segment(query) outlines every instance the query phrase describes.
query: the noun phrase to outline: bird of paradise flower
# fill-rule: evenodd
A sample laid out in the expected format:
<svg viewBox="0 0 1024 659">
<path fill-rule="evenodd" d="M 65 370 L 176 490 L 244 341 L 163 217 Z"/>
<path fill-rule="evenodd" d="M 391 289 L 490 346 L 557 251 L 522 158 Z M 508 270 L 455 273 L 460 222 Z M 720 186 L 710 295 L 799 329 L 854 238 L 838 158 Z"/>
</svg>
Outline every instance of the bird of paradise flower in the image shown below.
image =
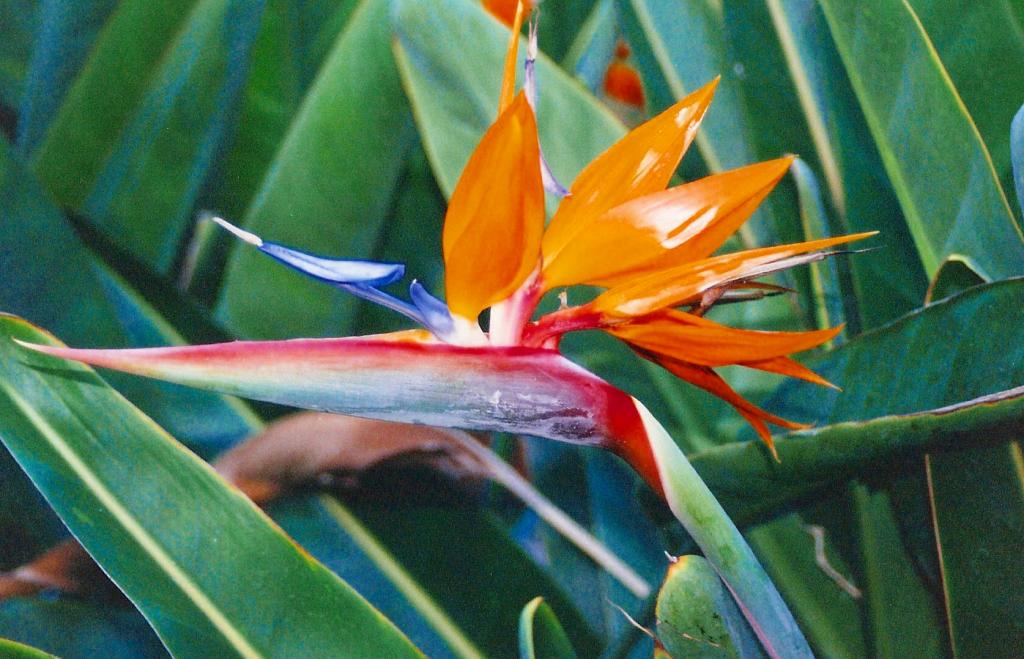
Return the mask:
<svg viewBox="0 0 1024 659">
<path fill-rule="evenodd" d="M 709 105 L 718 81 L 711 82 L 629 133 L 588 165 L 567 191 L 556 182 L 542 157 L 534 114 L 536 33 L 532 28 L 523 90 L 515 94 L 516 61 L 523 10 L 516 13 L 502 81 L 498 116 L 472 154 L 452 194 L 444 223 L 445 300 L 439 300 L 413 280 L 407 302 L 381 290 L 404 277 L 403 265 L 320 257 L 264 240 L 217 217 L 217 222 L 246 242 L 300 272 L 408 316 L 422 328 L 365 337 L 236 342 L 210 345 L 124 350 L 80 349 L 24 344 L 50 355 L 230 394 L 323 411 L 427 425 L 511 432 L 600 447 L 620 455 L 660 494 L 721 575 L 770 656 L 810 656 L 810 651 L 792 616 L 745 541 L 667 433 L 640 402 L 560 355 L 559 340 L 568 332 L 597 329 L 609 333 L 679 377 L 731 403 L 773 450 L 768 423 L 788 428 L 804 427 L 764 411 L 738 395 L 713 369 L 734 364 L 828 385 L 788 355 L 826 343 L 839 331 L 767 332 L 727 328 L 703 316 L 717 302 L 756 298 L 777 287 L 754 281 L 768 274 L 830 256 L 829 248 L 873 234 L 868 233 L 715 255 L 786 173 L 791 157 L 765 162 L 667 188 Z M 583 283 L 606 289 L 588 302 L 533 318 L 544 294 Z M 545 229 L 544 188 L 564 198 Z M 488 332 L 478 321 L 489 308 Z"/>
</svg>

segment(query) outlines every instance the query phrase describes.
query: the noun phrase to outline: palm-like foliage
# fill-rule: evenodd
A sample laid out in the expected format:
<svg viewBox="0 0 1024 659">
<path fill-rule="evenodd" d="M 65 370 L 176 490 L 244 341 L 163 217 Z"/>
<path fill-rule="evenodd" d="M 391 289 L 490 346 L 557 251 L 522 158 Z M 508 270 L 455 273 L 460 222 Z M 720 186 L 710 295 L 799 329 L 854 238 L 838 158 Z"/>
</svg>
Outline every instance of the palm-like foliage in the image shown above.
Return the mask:
<svg viewBox="0 0 1024 659">
<path fill-rule="evenodd" d="M 1024 598 L 1016 552 L 1024 535 L 1024 487 L 1018 467 L 1024 354 L 1024 252 L 1012 162 L 1024 166 L 1024 128 L 1010 124 L 1024 97 L 1024 10 L 1005 0 L 960 6 L 930 0 L 598 1 L 548 1 L 542 7 L 538 124 L 546 158 L 565 182 L 635 123 L 722 74 L 714 104 L 679 176 L 686 180 L 794 152 L 801 160 L 739 238 L 747 247 L 880 230 L 880 250 L 819 265 L 779 281 L 797 292 L 712 310 L 718 323 L 772 330 L 817 329 L 845 323 L 844 333 L 805 363 L 845 390 L 839 394 L 753 372 L 726 373 L 736 389 L 778 415 L 818 423 L 805 434 L 775 437 L 781 461 L 776 464 L 726 405 L 637 360 L 604 336 L 569 337 L 564 347 L 588 367 L 642 400 L 660 418 L 752 543 L 819 655 L 832 656 L 1011 656 L 1024 637 Z M 494 117 L 507 31 L 470 0 L 81 1 L 0 1 L 0 93 L 6 138 L 0 149 L 0 309 L 26 318 L 71 344 L 109 347 L 365 333 L 401 328 L 392 317 L 273 266 L 195 219 L 209 208 L 264 236 L 321 252 L 402 262 L 433 291 L 441 288 L 440 228 L 446 202 L 470 153 Z M 699 559 L 674 564 L 657 610 L 599 569 L 559 535 L 495 490 L 421 484 L 438 466 L 363 474 L 360 497 L 299 491 L 267 504 L 272 518 L 320 562 L 302 557 L 262 515 L 88 371 L 49 372 L 4 338 L 0 345 L 0 436 L 10 451 L 0 462 L 0 567 L 14 570 L 74 533 L 131 600 L 128 604 L 97 585 L 79 593 L 9 598 L 0 603 L 0 634 L 65 656 L 161 654 L 160 640 L 176 654 L 311 654 L 424 652 L 431 656 L 565 653 L 621 655 L 651 643 L 622 617 L 619 606 L 659 634 L 673 655 L 688 652 L 755 653 L 741 619 Z M 585 449 L 528 441 L 522 455 L 533 482 L 650 583 L 661 583 L 669 566 L 663 553 L 690 554 L 693 545 L 623 465 Z M 252 410 L 235 400 L 105 373 L 116 390 L 194 452 L 211 460 L 280 410 Z M 612 60 L 638 70 L 648 106 L 632 107 L 603 82 Z M 37 342 L 50 339 L 19 320 L 3 319 L 3 334 Z M 824 560 L 816 556 L 811 525 L 824 527 Z M 699 610 L 726 621 L 711 628 Z"/>
</svg>

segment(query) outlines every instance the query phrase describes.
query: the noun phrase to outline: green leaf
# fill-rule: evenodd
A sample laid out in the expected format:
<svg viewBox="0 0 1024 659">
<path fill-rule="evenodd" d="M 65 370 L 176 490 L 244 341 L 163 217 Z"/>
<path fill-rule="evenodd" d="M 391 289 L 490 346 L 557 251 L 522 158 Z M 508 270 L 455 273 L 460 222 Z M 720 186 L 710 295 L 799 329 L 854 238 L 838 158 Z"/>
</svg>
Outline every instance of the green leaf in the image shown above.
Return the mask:
<svg viewBox="0 0 1024 659">
<path fill-rule="evenodd" d="M 577 656 L 557 617 L 549 606 L 544 602 L 542 597 L 536 597 L 524 606 L 519 621 L 519 659 L 571 659 Z"/>
<path fill-rule="evenodd" d="M 1024 105 L 1022 105 L 1015 116 L 1011 124 L 1011 149 L 1013 174 L 1018 201 L 1021 205 L 1022 212 L 1024 212 Z"/>
<path fill-rule="evenodd" d="M 37 32 L 18 113 L 16 145 L 21 153 L 29 154 L 35 149 L 60 106 L 68 87 L 74 80 L 108 17 L 115 7 L 115 0 L 88 0 L 68 4 L 60 0 L 43 0 L 36 3 L 40 26 Z"/>
<path fill-rule="evenodd" d="M 1009 197 L 1013 196 L 1010 143 L 1006 129 L 1024 96 L 1024 78 L 1015 72 L 1024 68 L 1024 21 L 1016 12 L 1014 0 L 981 0 L 965 4 L 956 11 L 950 11 L 950 6 L 940 0 L 909 0 L 913 7 L 972 118 L 991 155 L 996 173 Z"/>
<path fill-rule="evenodd" d="M 226 130 L 235 100 L 246 78 L 248 52 L 258 28 L 263 3 L 238 0 L 197 0 L 194 4 L 183 0 L 134 0 L 121 4 L 112 15 L 33 158 L 33 169 L 59 202 L 89 217 L 94 223 L 160 271 L 169 271 L 192 214 L 192 206 Z"/>
<path fill-rule="evenodd" d="M 337 39 L 286 134 L 244 218 L 244 227 L 268 239 L 316 252 L 353 258 L 370 257 L 379 240 L 413 136 L 412 124 L 391 53 L 391 35 L 387 19 L 387 0 L 363 0 Z M 240 336 L 279 337 L 314 336 L 346 334 L 353 326 L 357 301 L 348 295 L 279 266 L 246 245 L 236 245 L 229 261 L 217 310 L 217 318 Z"/>
<path fill-rule="evenodd" d="M 0 205 L 4 210 L 4 221 L 0 223 L 0 309 L 21 315 L 75 343 L 126 347 L 164 345 L 180 342 L 180 336 L 135 292 L 93 257 L 8 144 L 0 139 Z M 251 427 L 252 415 L 236 403 L 224 404 L 223 398 L 196 391 L 110 374 L 114 386 L 159 421 L 171 433 L 208 454 L 232 444 Z"/>
<path fill-rule="evenodd" d="M 596 636 L 567 597 L 520 547 L 511 541 L 492 514 L 464 506 L 409 505 L 400 506 L 353 502 L 351 509 L 425 591 L 438 603 L 473 642 L 490 656 L 512 656 L 517 652 L 514 631 L 522 606 L 538 595 L 542 595 L 558 616 L 574 646 L 585 656 L 597 656 L 601 647 Z"/>
<path fill-rule="evenodd" d="M 563 68 L 573 74 L 591 93 L 598 94 L 602 89 L 607 69 L 614 56 L 618 34 L 617 22 L 613 0 L 599 0 L 594 5 L 585 22 L 581 25 L 577 34 L 562 63 Z"/>
<path fill-rule="evenodd" d="M 892 499 L 885 491 L 873 491 L 869 487 L 857 484 L 854 488 L 853 500 L 862 555 L 860 568 L 866 597 L 864 612 L 870 634 L 870 654 L 874 656 L 891 656 L 942 657 L 946 655 L 935 601 L 916 573 L 900 534 Z"/>
<path fill-rule="evenodd" d="M 666 503 L 714 568 L 736 601 L 767 653 L 772 656 L 813 657 L 805 636 L 778 591 L 743 536 L 691 464 L 664 429 L 639 402 L 634 400 L 650 445 Z"/>
<path fill-rule="evenodd" d="M 1022 581 L 1017 570 L 1019 540 L 1024 532 L 1024 478 L 1019 470 L 1022 458 L 1019 441 L 1005 446 L 957 455 L 930 455 L 926 462 L 928 483 L 931 494 L 934 528 L 938 544 L 947 606 L 947 620 L 954 651 L 957 656 L 1012 657 L 1024 641 L 1024 627 L 1019 616 L 1024 609 L 1018 588 Z M 1019 423 L 1008 434 L 1008 438 L 1023 439 Z"/>
<path fill-rule="evenodd" d="M 883 414 L 897 414 L 938 407 L 1018 386 L 1024 379 L 1024 311 L 1019 303 L 1024 287 L 1024 280 L 1016 279 L 976 287 L 936 303 L 893 324 L 855 340 L 827 356 L 808 364 L 845 389 L 844 394 L 815 400 L 804 386 L 792 384 L 782 389 L 777 400 L 786 402 L 779 411 L 797 417 L 814 415 L 830 422 L 867 419 Z M 949 596 L 974 609 L 957 624 L 973 625 L 979 634 L 996 639 L 1009 632 L 1006 620 L 1024 619 L 1019 611 L 1011 612 L 984 593 L 1018 591 L 1019 574 L 1004 545 L 1007 529 L 1024 529 L 1024 517 L 1020 512 L 1020 477 L 1010 465 L 1015 464 L 1016 443 L 975 451 L 963 455 L 949 454 L 956 465 L 956 478 L 964 483 L 954 491 L 954 496 L 969 484 L 981 489 L 971 494 L 973 520 L 958 533 L 955 526 L 940 524 L 938 532 L 943 551 L 941 556 L 945 585 L 958 584 L 962 590 Z M 1000 431 L 974 435 L 978 440 L 1015 438 L 1013 424 Z M 983 406 L 966 413 L 972 422 L 1000 406 Z M 890 621 L 903 615 L 897 610 L 877 616 Z M 950 432 L 957 429 L 950 419 L 936 418 L 933 423 L 948 424 Z M 878 365 L 883 363 L 890 377 L 878 378 Z M 989 467 L 981 467 L 982 455 L 988 455 Z M 983 569 L 976 562 L 980 556 L 986 556 Z"/>
<path fill-rule="evenodd" d="M 410 577 L 405 568 L 350 510 L 346 504 L 330 496 L 300 493 L 271 503 L 266 510 L 289 536 L 293 538 L 315 558 L 364 596 L 401 630 L 429 657 L 481 657 L 481 653 L 468 639 L 462 629 L 451 620 L 438 601 L 431 597 L 418 581 Z"/>
<path fill-rule="evenodd" d="M 818 656 L 854 659 L 866 656 L 860 603 L 838 585 L 816 562 L 814 540 L 808 530 L 808 523 L 799 514 L 790 514 L 765 524 L 758 524 L 745 532 L 756 554 L 764 558 L 765 568 L 800 622 Z M 830 542 L 832 536 L 824 536 L 824 548 L 829 564 L 848 580 L 851 573 Z M 695 460 L 694 465 L 700 470 L 699 463 Z"/>
<path fill-rule="evenodd" d="M 238 119 L 231 140 L 231 145 L 218 164 L 215 183 L 202 200 L 203 205 L 233 220 L 241 218 L 254 196 L 315 78 L 336 39 L 359 4 L 357 0 L 268 0 L 251 55 L 251 71 L 241 94 Z"/>
<path fill-rule="evenodd" d="M 2 0 L 0 4 L 0 25 L 3 25 L 4 37 L 0 42 L 0 106 L 4 106 L 8 112 L 13 112 L 22 101 L 26 78 L 29 70 L 34 36 L 39 24 L 38 0 Z"/>
<path fill-rule="evenodd" d="M 779 457 L 777 463 L 764 447 L 755 442 L 735 442 L 696 453 L 691 458 L 695 467 L 735 519 L 748 522 L 817 491 L 885 467 L 897 460 L 926 453 L 998 445 L 1012 440 L 1013 430 L 1024 416 L 1024 391 L 1020 387 L 944 407 L 905 414 L 884 416 L 861 421 L 847 421 L 782 436 L 775 442 Z M 850 346 L 864 345 L 853 341 Z"/>
<path fill-rule="evenodd" d="M 503 59 L 508 41 L 508 31 L 491 17 L 476 3 L 465 0 L 445 0 L 430 6 L 411 0 L 397 0 L 394 5 L 393 20 L 398 39 L 396 56 L 425 148 L 439 185 L 446 195 L 450 194 L 469 156 L 496 116 Z M 537 116 L 539 133 L 546 157 L 559 180 L 568 183 L 591 160 L 625 133 L 625 127 L 565 72 L 541 53 L 536 64 L 540 95 Z M 520 47 L 520 57 L 525 51 L 525 42 Z"/>
<path fill-rule="evenodd" d="M 932 454 L 926 456 L 924 473 L 915 474 L 914 485 L 928 496 L 906 497 L 897 492 L 894 501 L 917 502 L 916 519 L 902 520 L 904 529 L 918 530 L 918 542 L 938 545 L 937 555 L 929 563 L 929 572 L 936 573 L 940 559 L 946 569 L 943 573 L 947 623 L 955 653 L 961 656 L 1012 656 L 1006 650 L 1024 641 L 1024 627 L 1008 624 L 993 628 L 985 617 L 990 607 L 1011 610 L 1015 605 L 1012 596 L 1002 603 L 990 601 L 1006 591 L 999 589 L 989 593 L 976 585 L 985 582 L 990 557 L 979 557 L 976 540 L 983 536 L 990 551 L 1000 552 L 998 562 L 1005 566 L 1012 563 L 1016 539 L 1024 530 L 1024 476 L 1019 471 L 1021 457 L 1019 443 L 954 455 Z M 966 264 L 950 259 L 943 264 L 929 289 L 929 299 L 947 297 L 983 283 L 978 275 Z M 964 479 L 964 471 L 976 474 L 978 478 Z M 1007 437 L 1021 439 L 1020 431 L 1012 432 Z M 994 494 L 1000 497 L 998 505 L 992 505 L 991 498 Z"/>
<path fill-rule="evenodd" d="M 0 320 L 5 341 L 0 348 L 0 363 L 4 375 L 0 400 L 3 440 L 66 523 L 106 571 L 143 612 L 171 651 L 185 656 L 310 654 L 335 655 L 340 647 L 354 654 L 388 653 L 397 656 L 417 656 L 416 650 L 392 624 L 325 568 L 301 553 L 258 509 L 107 386 L 88 369 L 30 355 L 8 339 L 55 344 L 53 339 L 25 322 L 9 316 Z M 303 592 L 304 607 L 291 606 L 292 596 Z"/>
<path fill-rule="evenodd" d="M 961 292 L 971 287 L 987 283 L 972 267 L 970 263 L 957 256 L 952 256 L 944 261 L 933 278 L 925 297 L 925 302 L 929 303 L 935 300 L 940 300 Z"/>
<path fill-rule="evenodd" d="M 540 490 L 651 584 L 661 583 L 667 566 L 664 552 L 667 546 L 660 530 L 647 513 L 642 498 L 648 491 L 633 471 L 616 458 L 602 452 L 540 440 L 529 440 L 525 448 L 533 481 Z M 552 565 L 558 566 L 553 575 L 590 623 L 606 638 L 618 637 L 632 627 L 618 607 L 633 615 L 641 615 L 648 602 L 640 600 L 555 531 L 542 523 L 536 523 L 526 541 L 527 546 L 541 544 Z M 655 505 L 664 507 L 660 499 Z"/>
<path fill-rule="evenodd" d="M 0 638 L 0 652 L 5 657 L 31 659 L 38 659 L 55 656 L 24 644 L 7 639 Z"/>
<path fill-rule="evenodd" d="M 678 557 L 669 570 L 658 596 L 656 612 L 658 638 L 672 657 L 677 658 L 758 656 L 759 647 L 728 591 L 709 562 L 700 556 L 688 555 Z M 739 644 L 733 641 L 734 634 L 738 637 Z M 737 644 L 745 651 L 741 655 Z"/>
<path fill-rule="evenodd" d="M 840 272 L 847 263 L 840 259 L 829 259 L 824 262 L 813 263 L 809 266 L 818 328 L 825 328 L 848 322 L 853 323 L 852 327 L 844 328 L 843 332 L 859 333 L 860 317 L 857 299 L 853 290 L 848 271 Z M 834 226 L 823 203 L 816 177 L 806 163 L 799 159 L 793 161 L 792 169 L 798 192 L 801 222 L 806 240 L 820 239 L 842 234 Z M 836 337 L 841 341 L 845 337 L 842 333 Z"/>
<path fill-rule="evenodd" d="M 142 616 L 135 611 L 105 602 L 91 602 L 68 598 L 54 600 L 49 597 L 11 599 L 0 604 L 0 634 L 28 644 L 67 659 L 89 659 L 99 656 L 122 657 L 129 659 L 166 658 L 167 651 Z"/>
<path fill-rule="evenodd" d="M 1007 277 L 1024 272 L 1024 244 L 983 141 L 916 14 L 906 1 L 880 0 L 859 4 L 822 0 L 822 5 L 835 41 L 902 208 L 927 274 L 933 275 L 945 258 L 957 253 L 970 261 L 987 279 Z"/>
<path fill-rule="evenodd" d="M 775 33 L 785 58 L 785 64 L 812 140 L 819 165 L 810 165 L 823 185 L 827 211 L 832 213 L 835 235 L 876 230 L 880 232 L 881 253 L 849 259 L 848 268 L 851 272 L 858 299 L 869 303 L 860 304 L 856 316 L 847 308 L 848 333 L 857 334 L 859 325 L 869 329 L 890 321 L 919 306 L 927 285 L 923 267 L 869 131 L 817 0 L 769 0 L 766 4 Z M 767 126 L 767 132 L 773 132 L 774 126 Z"/>
</svg>

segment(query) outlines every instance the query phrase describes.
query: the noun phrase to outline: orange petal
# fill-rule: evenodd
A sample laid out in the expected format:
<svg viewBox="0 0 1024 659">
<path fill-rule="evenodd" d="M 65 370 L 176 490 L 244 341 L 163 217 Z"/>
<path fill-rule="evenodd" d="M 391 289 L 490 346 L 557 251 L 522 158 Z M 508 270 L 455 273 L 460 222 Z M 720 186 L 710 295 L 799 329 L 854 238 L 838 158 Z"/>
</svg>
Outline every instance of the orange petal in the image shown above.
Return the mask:
<svg viewBox="0 0 1024 659">
<path fill-rule="evenodd" d="M 515 87 L 517 56 L 521 28 L 524 15 L 529 13 L 530 2 L 519 0 L 515 2 L 493 0 L 489 3 L 485 1 L 484 5 L 492 14 L 511 28 L 510 39 L 506 54 L 498 110 L 499 115 L 506 110 L 512 101 L 515 91 Z"/>
<path fill-rule="evenodd" d="M 783 356 L 764 360 L 741 363 L 742 366 L 795 378 L 839 390 L 841 389 L 802 364 L 788 357 Z"/>
<path fill-rule="evenodd" d="M 539 260 L 541 235 L 544 221 L 544 197 L 539 162 L 539 150 L 535 119 L 524 95 L 520 93 L 487 132 L 470 158 L 451 196 L 443 229 L 443 253 L 446 266 L 446 292 L 447 302 L 453 314 L 474 321 L 483 309 L 511 295 L 535 268 Z"/>
<path fill-rule="evenodd" d="M 640 197 L 614 207 L 592 222 L 554 257 L 548 258 L 543 278 L 551 288 L 585 283 L 610 287 L 626 279 L 708 256 L 720 247 L 748 218 L 786 172 L 793 159 L 789 157 L 741 168 Z M 616 258 L 595 258 L 595 255 L 612 255 Z"/>
<path fill-rule="evenodd" d="M 609 209 L 629 200 L 664 189 L 674 173 L 685 151 L 692 141 L 710 102 L 717 84 L 716 79 L 635 129 L 600 155 L 581 172 L 571 187 L 571 196 L 563 199 L 544 236 L 543 249 L 546 262 L 552 260 L 596 218 Z"/>
<path fill-rule="evenodd" d="M 673 310 L 667 310 L 649 317 L 608 328 L 608 332 L 630 343 L 653 353 L 705 366 L 720 366 L 769 360 L 813 348 L 833 338 L 842 328 L 800 332 L 778 332 L 737 329 L 721 325 L 705 318 Z"/>
<path fill-rule="evenodd" d="M 844 236 L 743 251 L 721 255 L 668 268 L 613 287 L 595 299 L 591 304 L 594 310 L 611 316 L 634 317 L 646 315 L 663 308 L 692 303 L 700 299 L 701 295 L 711 289 L 762 276 L 781 270 L 824 258 L 827 254 L 819 251 L 835 245 L 861 239 L 878 233 L 876 231 Z"/>
<path fill-rule="evenodd" d="M 810 425 L 790 421 L 772 414 L 751 403 L 738 394 L 729 384 L 710 368 L 672 359 L 655 359 L 658 363 L 678 377 L 705 390 L 733 406 L 754 428 L 759 436 L 767 445 L 777 459 L 773 441 L 766 423 L 790 429 L 804 429 Z"/>
<path fill-rule="evenodd" d="M 524 14 L 529 14 L 532 8 L 533 3 L 529 0 L 483 0 L 482 4 L 489 13 L 504 24 L 511 27 L 516 22 L 517 10 L 518 6 L 522 5 Z M 517 35 L 519 31 L 517 27 L 514 31 Z"/>
<path fill-rule="evenodd" d="M 633 67 L 623 62 L 612 62 L 607 68 L 603 83 L 604 92 L 608 97 L 637 108 L 644 108 L 645 98 L 641 77 Z"/>
</svg>

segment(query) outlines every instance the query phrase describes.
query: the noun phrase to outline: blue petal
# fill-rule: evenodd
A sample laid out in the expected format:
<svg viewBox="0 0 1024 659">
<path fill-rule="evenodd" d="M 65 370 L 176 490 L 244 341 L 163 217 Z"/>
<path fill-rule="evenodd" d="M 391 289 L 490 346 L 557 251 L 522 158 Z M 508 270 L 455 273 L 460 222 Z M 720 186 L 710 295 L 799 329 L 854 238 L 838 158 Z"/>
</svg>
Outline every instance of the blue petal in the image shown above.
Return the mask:
<svg viewBox="0 0 1024 659">
<path fill-rule="evenodd" d="M 419 311 L 421 316 L 421 323 L 437 337 L 442 340 L 447 340 L 455 330 L 455 325 L 449 309 L 445 303 L 431 295 L 418 281 L 414 280 L 410 285 L 409 294 L 413 303 Z"/>
<path fill-rule="evenodd" d="M 395 282 L 404 276 L 404 265 L 393 263 L 382 263 L 358 260 L 333 259 L 314 255 L 271 242 L 263 242 L 258 249 L 284 264 L 311 277 L 331 284 L 360 284 L 372 286 L 382 286 Z"/>
</svg>

